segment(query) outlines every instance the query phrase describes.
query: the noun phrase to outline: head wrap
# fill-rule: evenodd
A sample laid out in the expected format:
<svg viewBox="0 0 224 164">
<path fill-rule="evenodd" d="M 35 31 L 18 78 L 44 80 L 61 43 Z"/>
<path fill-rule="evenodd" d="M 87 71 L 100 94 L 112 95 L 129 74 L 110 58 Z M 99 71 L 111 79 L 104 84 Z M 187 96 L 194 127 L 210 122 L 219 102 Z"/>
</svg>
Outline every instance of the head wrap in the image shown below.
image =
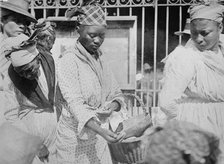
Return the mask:
<svg viewBox="0 0 224 164">
<path fill-rule="evenodd" d="M 96 3 L 90 3 L 85 6 L 73 8 L 67 10 L 65 14 L 68 19 L 72 18 L 73 16 L 77 16 L 77 21 L 79 24 L 86 25 L 105 25 L 106 27 L 106 22 L 105 13 L 100 5 Z"/>
<path fill-rule="evenodd" d="M 21 34 L 15 37 L 9 37 L 4 40 L 4 44 L 3 45 L 4 49 L 4 53 L 6 54 L 9 52 L 7 51 L 12 51 L 13 48 L 20 45 L 22 42 L 28 40 L 29 37 L 26 35 L 22 33 Z"/>
<path fill-rule="evenodd" d="M 31 45 L 33 46 L 30 46 L 25 49 L 19 50 L 11 53 L 11 57 L 10 57 L 12 65 L 15 67 L 17 67 L 25 65 L 29 63 L 37 56 L 39 52 L 37 50 L 35 45 Z"/>
<path fill-rule="evenodd" d="M 45 19 L 41 18 L 42 19 L 38 19 L 38 23 L 34 25 L 33 29 L 40 29 L 39 33 L 37 35 L 37 48 L 39 52 L 44 51 L 47 53 L 52 49 L 54 43 L 56 38 L 56 34 L 55 30 L 56 24 L 54 22 L 46 21 Z"/>
<path fill-rule="evenodd" d="M 36 48 L 36 44 L 35 43 L 29 44 L 25 46 L 23 46 L 29 38 L 29 37 L 24 34 L 21 34 L 16 37 L 10 37 L 6 39 L 5 38 L 4 45 L 4 51 L 5 57 L 7 57 L 11 62 L 14 67 L 16 67 L 24 65 L 32 61 L 38 54 L 38 52 Z"/>
<path fill-rule="evenodd" d="M 211 3 L 207 3 L 196 5 L 191 6 L 188 11 L 189 12 L 191 21 L 199 18 L 212 20 L 217 22 L 220 23 L 222 22 L 223 16 L 224 6 L 216 3 L 214 2 L 209 2 Z"/>
<path fill-rule="evenodd" d="M 38 33 L 37 37 L 39 37 L 45 35 L 50 36 L 54 36 L 55 38 L 55 30 L 56 24 L 52 22 L 46 21 L 45 19 L 41 18 L 42 19 L 38 19 L 37 25 L 36 23 L 33 28 L 36 29 L 40 29 L 42 30 Z"/>
</svg>

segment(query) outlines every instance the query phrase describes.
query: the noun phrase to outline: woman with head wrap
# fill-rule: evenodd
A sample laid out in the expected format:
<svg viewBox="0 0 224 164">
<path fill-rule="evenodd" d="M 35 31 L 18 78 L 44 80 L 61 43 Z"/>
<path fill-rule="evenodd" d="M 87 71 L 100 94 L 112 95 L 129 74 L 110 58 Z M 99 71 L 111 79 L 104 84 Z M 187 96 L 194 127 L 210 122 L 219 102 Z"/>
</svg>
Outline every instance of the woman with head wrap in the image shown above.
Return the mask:
<svg viewBox="0 0 224 164">
<path fill-rule="evenodd" d="M 108 129 L 107 121 L 116 115 L 122 119 L 125 115 L 123 108 L 124 102 L 118 85 L 106 63 L 101 58 L 102 53 L 99 48 L 104 40 L 106 29 L 105 13 L 98 4 L 94 3 L 95 4 L 87 4 L 79 8 L 70 9 L 66 12 L 66 16 L 70 18 L 77 14 L 77 20 L 78 24 L 77 29 L 79 36 L 78 40 L 74 42 L 74 46 L 65 52 L 59 62 L 58 72 L 59 78 L 59 83 L 63 96 L 67 103 L 67 110 L 62 109 L 62 113 L 57 130 L 57 150 L 58 162 L 62 164 L 70 163 L 79 164 L 111 164 L 112 162 L 107 144 L 107 142 L 114 142 L 119 141 L 120 137 Z M 117 126 L 111 124 L 112 128 Z"/>
<path fill-rule="evenodd" d="M 51 52 L 50 52 L 54 44 L 56 37 L 55 30 L 56 24 L 52 22 L 46 21 L 46 20 L 42 18 L 43 19 L 38 19 L 38 23 L 34 25 L 36 29 L 37 28 L 42 28 L 41 32 L 37 35 L 37 44 L 36 46 L 39 52 L 42 53 L 40 52 L 49 53 L 47 54 L 52 55 Z"/>
<path fill-rule="evenodd" d="M 8 0 L 6 1 L 0 1 L 1 19 L 3 23 L 3 30 L 4 38 L 1 44 L 0 69 L 0 89 L 0 125 L 5 119 L 7 122 L 0 126 L 1 135 L 0 152 L 0 163 L 19 163 L 23 164 L 34 163 L 41 163 L 48 159 L 49 154 L 55 154 L 54 143 L 57 121 L 57 116 L 55 111 L 59 108 L 59 103 L 57 97 L 59 90 L 55 73 L 55 64 L 52 57 L 43 52 L 40 53 L 36 48 L 35 39 L 35 31 L 30 37 L 28 27 L 31 22 L 36 22 L 36 20 L 28 11 L 30 0 Z M 10 134 L 13 137 L 8 138 Z"/>
<path fill-rule="evenodd" d="M 152 111 L 153 121 L 155 125 L 164 124 L 167 120 L 176 119 L 191 122 L 206 130 L 215 134 L 220 138 L 220 148 L 224 153 L 224 75 L 224 45 L 219 38 L 223 28 L 222 21 L 224 6 L 214 3 L 209 3 L 192 6 L 189 9 L 190 17 L 191 21 L 190 26 L 192 42 L 188 43 L 188 48 L 184 47 L 177 47 L 165 60 L 165 65 L 162 89 L 159 96 L 159 108 L 154 108 Z M 223 153 L 219 160 L 223 163 Z"/>
<path fill-rule="evenodd" d="M 3 79 L 7 78 L 7 70 L 10 64 L 10 61 L 5 58 L 5 56 L 4 52 L 6 49 L 16 45 L 18 41 L 16 41 L 21 39 L 19 38 L 23 38 L 24 34 L 28 36 L 30 31 L 29 31 L 28 27 L 31 22 L 36 22 L 36 20 L 28 11 L 30 1 L 28 0 L 20 0 L 16 1 L 12 0 L 9 0 L 5 1 L 0 1 L 0 12 L 1 24 L 1 28 L 3 35 L 1 35 L 0 42 L 0 70 L 1 78 Z"/>
<path fill-rule="evenodd" d="M 16 100 L 14 92 L 12 90 L 11 83 L 8 74 L 8 69 L 11 62 L 5 57 L 6 53 L 5 52 L 6 50 L 18 45 L 29 35 L 29 31 L 28 27 L 31 22 L 35 23 L 36 19 L 28 12 L 30 0 L 18 0 L 16 1 L 12 0 L 8 0 L 6 1 L 0 1 L 0 11 L 1 27 L 1 31 L 2 35 L 0 37 L 0 125 L 4 120 L 5 122 L 7 116 L 6 116 L 5 112 L 6 112 L 13 108 L 17 108 L 19 105 Z"/>
</svg>

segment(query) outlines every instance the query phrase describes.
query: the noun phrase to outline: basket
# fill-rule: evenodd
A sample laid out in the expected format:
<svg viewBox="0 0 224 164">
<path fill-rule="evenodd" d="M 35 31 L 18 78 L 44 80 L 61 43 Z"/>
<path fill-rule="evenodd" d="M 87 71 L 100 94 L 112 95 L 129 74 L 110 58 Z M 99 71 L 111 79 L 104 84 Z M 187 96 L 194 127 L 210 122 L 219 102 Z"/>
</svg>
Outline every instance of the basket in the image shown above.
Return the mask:
<svg viewBox="0 0 224 164">
<path fill-rule="evenodd" d="M 115 161 L 123 163 L 144 163 L 146 158 L 146 149 L 149 142 L 149 135 L 146 133 L 145 133 L 139 137 L 131 137 L 126 139 L 121 142 L 115 143 L 108 143 L 108 144 L 110 151 L 112 157 Z M 145 107 L 143 103 L 138 96 L 131 94 L 125 94 L 125 95 L 134 97 L 139 103 L 141 106 L 143 110 L 144 114 L 140 116 L 135 117 L 137 116 L 131 118 L 127 120 L 128 124 L 130 124 L 130 122 L 133 126 L 133 120 L 137 119 L 140 120 L 145 120 L 141 118 L 146 118 L 147 114 L 148 114 Z"/>
</svg>

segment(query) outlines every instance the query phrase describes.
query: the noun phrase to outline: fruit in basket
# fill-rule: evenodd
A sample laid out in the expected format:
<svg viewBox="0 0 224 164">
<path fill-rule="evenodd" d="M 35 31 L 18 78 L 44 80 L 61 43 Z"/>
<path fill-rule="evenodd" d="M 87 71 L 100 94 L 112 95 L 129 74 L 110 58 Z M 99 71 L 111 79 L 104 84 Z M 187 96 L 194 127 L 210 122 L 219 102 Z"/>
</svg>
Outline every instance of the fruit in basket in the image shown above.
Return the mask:
<svg viewBox="0 0 224 164">
<path fill-rule="evenodd" d="M 112 157 L 115 161 L 123 163 L 144 163 L 147 153 L 146 155 L 146 150 L 148 143 L 150 140 L 148 139 L 150 135 L 154 132 L 154 128 L 153 127 L 152 129 L 150 116 L 146 115 L 146 116 L 141 115 L 137 117 L 134 117 L 125 121 L 120 124 L 118 131 L 120 130 L 119 135 L 123 133 L 127 133 L 126 134 L 123 138 L 123 139 L 118 142 L 114 143 L 110 143 L 108 144 L 111 154 Z"/>
<path fill-rule="evenodd" d="M 121 142 L 117 143 L 108 144 L 113 159 L 118 162 L 125 163 L 164 164 L 203 164 L 217 164 L 220 157 L 219 142 L 218 137 L 213 134 L 202 129 L 191 123 L 183 121 L 178 121 L 174 120 L 168 122 L 162 127 L 153 127 L 148 128 L 141 137 L 129 138 Z"/>
<path fill-rule="evenodd" d="M 125 136 L 122 138 L 125 139 L 132 137 L 138 137 L 142 136 L 142 135 L 146 129 L 150 127 L 152 124 L 151 117 L 148 115 L 138 115 L 140 116 L 133 117 L 126 120 L 119 124 L 119 125 L 115 132 L 118 133 L 125 133 Z"/>
</svg>

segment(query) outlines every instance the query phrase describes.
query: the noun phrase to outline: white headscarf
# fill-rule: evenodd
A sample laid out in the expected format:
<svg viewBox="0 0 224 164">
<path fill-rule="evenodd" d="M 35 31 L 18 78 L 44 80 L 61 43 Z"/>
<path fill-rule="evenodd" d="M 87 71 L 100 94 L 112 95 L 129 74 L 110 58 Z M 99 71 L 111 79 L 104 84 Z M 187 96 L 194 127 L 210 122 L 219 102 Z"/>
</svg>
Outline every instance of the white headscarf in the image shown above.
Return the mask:
<svg viewBox="0 0 224 164">
<path fill-rule="evenodd" d="M 223 18 L 224 6 L 213 2 L 214 3 L 210 2 L 212 3 L 206 3 L 198 5 L 194 5 L 189 8 L 188 13 L 189 11 L 191 21 L 195 19 L 201 18 L 203 19 L 207 19 L 215 21 L 219 23 L 221 23 Z"/>
<path fill-rule="evenodd" d="M 31 62 L 38 54 L 39 52 L 37 50 L 35 45 L 31 46 L 25 49 L 16 51 L 11 53 L 11 57 L 10 58 L 13 66 L 16 67 L 22 66 L 27 64 Z"/>
</svg>

